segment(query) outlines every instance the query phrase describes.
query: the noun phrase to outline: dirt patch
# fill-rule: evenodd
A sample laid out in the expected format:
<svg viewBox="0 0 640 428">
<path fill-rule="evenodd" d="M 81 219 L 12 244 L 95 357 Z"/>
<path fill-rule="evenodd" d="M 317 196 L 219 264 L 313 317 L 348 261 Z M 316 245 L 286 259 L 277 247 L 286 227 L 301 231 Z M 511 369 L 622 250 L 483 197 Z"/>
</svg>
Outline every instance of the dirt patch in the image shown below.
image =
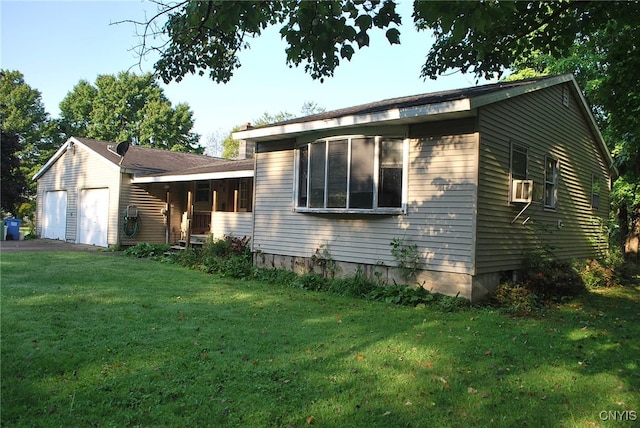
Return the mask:
<svg viewBox="0 0 640 428">
<path fill-rule="evenodd" d="M 96 251 L 106 251 L 106 248 L 91 245 L 70 243 L 58 240 L 44 239 L 29 239 L 31 240 L 13 241 L 0 241 L 0 252 L 27 251 Z"/>
</svg>

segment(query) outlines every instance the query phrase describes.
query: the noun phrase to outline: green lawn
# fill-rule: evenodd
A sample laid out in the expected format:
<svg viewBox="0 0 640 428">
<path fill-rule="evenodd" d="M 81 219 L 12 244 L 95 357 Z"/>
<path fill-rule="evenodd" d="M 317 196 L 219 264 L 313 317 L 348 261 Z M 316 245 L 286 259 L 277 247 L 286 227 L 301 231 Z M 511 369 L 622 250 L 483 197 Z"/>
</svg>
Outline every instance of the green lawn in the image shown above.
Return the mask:
<svg viewBox="0 0 640 428">
<path fill-rule="evenodd" d="M 55 427 L 83 426 L 260 427 L 434 427 L 442 426 L 551 427 L 637 426 L 640 420 L 640 286 L 605 290 L 549 311 L 537 319 L 512 318 L 490 308 L 469 308 L 447 313 L 428 308 L 415 309 L 247 281 L 231 281 L 169 264 L 106 253 L 23 253 L 4 253 L 1 257 L 1 426 Z"/>
</svg>

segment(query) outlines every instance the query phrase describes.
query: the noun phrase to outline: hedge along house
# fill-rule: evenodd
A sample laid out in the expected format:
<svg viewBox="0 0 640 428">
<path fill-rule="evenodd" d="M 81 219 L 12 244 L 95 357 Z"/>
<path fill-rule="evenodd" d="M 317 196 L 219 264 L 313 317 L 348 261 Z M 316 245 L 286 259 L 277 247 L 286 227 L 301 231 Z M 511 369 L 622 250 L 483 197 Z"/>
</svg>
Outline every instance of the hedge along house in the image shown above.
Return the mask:
<svg viewBox="0 0 640 428">
<path fill-rule="evenodd" d="M 520 269 L 527 254 L 549 247 L 559 259 L 593 257 L 608 246 L 601 229 L 608 213 L 612 159 L 573 75 L 562 75 L 393 99 L 314 115 L 235 133 L 233 137 L 256 144 L 255 204 L 252 248 L 257 265 L 287 268 L 301 272 L 314 270 L 324 257 L 336 263 L 339 275 L 359 271 L 391 280 L 417 282 L 430 290 L 476 300 L 498 284 L 502 274 Z M 401 278 L 398 263 L 414 263 L 408 250 L 405 258 L 391 255 L 392 241 L 401 249 L 416 249 L 419 257 L 414 278 Z"/>
<path fill-rule="evenodd" d="M 72 137 L 61 147 L 34 177 L 37 182 L 37 234 L 41 237 L 106 247 L 110 245 L 130 246 L 140 242 L 177 244 L 181 241 L 188 244 L 190 235 L 213 235 L 218 238 L 228 234 L 243 236 L 251 233 L 251 208 L 253 185 L 253 159 L 232 161 L 200 155 Z"/>
</svg>

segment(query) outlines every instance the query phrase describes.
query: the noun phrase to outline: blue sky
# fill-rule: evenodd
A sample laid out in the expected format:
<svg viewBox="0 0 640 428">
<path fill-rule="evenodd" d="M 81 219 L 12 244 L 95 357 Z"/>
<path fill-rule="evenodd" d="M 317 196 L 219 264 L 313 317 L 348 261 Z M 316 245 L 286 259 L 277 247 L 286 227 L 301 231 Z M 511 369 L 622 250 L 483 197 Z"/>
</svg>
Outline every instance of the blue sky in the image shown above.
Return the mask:
<svg viewBox="0 0 640 428">
<path fill-rule="evenodd" d="M 242 65 L 228 84 L 216 84 L 206 77 L 188 76 L 181 83 L 160 84 L 173 105 L 182 102 L 188 103 L 195 117 L 194 131 L 202 135 L 201 144 L 206 145 L 207 137 L 213 133 L 225 135 L 233 126 L 251 121 L 266 112 L 274 114 L 284 110 L 298 116 L 304 102 L 312 101 L 329 110 L 396 97 L 476 85 L 474 76 L 458 73 L 426 81 L 419 77 L 420 68 L 432 41 L 430 32 L 415 32 L 411 17 L 411 1 L 400 2 L 399 10 L 404 23 L 401 28 L 401 45 L 390 46 L 382 33 L 372 35 L 370 47 L 356 52 L 351 61 L 342 61 L 334 76 L 323 83 L 315 81 L 300 68 L 289 68 L 285 63 L 285 45 L 278 33 L 278 28 L 270 28 L 261 37 L 250 41 L 251 49 L 242 53 L 240 58 Z M 156 13 L 156 5 L 148 1 L 133 0 L 125 1 L 14 1 L 0 0 L 0 68 L 21 71 L 27 84 L 41 92 L 46 111 L 56 118 L 59 114 L 58 104 L 82 78 L 92 83 L 99 74 L 113 74 L 130 69 L 138 73 L 152 71 L 155 58 L 147 58 L 138 67 L 138 59 L 132 49 L 141 42 L 132 23 L 112 24 L 124 20 L 141 20 Z"/>
</svg>

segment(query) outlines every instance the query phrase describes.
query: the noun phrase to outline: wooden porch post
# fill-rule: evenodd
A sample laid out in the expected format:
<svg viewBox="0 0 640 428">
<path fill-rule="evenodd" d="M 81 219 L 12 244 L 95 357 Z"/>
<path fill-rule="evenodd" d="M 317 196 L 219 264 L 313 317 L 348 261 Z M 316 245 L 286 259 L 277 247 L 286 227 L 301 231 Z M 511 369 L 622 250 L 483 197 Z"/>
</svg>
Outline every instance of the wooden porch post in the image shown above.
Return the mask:
<svg viewBox="0 0 640 428">
<path fill-rule="evenodd" d="M 210 233 L 214 235 L 215 221 L 215 216 L 217 208 L 218 196 L 218 192 L 219 191 L 215 190 L 215 186 L 214 184 L 213 197 L 211 215 L 211 222 Z"/>
<path fill-rule="evenodd" d="M 166 188 L 166 221 L 165 240 L 165 244 L 170 244 L 171 220 L 171 194 L 169 185 L 167 185 Z"/>
<path fill-rule="evenodd" d="M 186 248 L 190 248 L 191 244 L 190 239 L 191 241 L 191 226 L 193 215 L 193 183 L 188 191 L 187 200 L 187 211 L 186 234 Z"/>
<path fill-rule="evenodd" d="M 236 189 L 234 191 L 234 208 L 233 212 L 238 212 L 239 208 L 239 191 L 240 190 Z"/>
</svg>

